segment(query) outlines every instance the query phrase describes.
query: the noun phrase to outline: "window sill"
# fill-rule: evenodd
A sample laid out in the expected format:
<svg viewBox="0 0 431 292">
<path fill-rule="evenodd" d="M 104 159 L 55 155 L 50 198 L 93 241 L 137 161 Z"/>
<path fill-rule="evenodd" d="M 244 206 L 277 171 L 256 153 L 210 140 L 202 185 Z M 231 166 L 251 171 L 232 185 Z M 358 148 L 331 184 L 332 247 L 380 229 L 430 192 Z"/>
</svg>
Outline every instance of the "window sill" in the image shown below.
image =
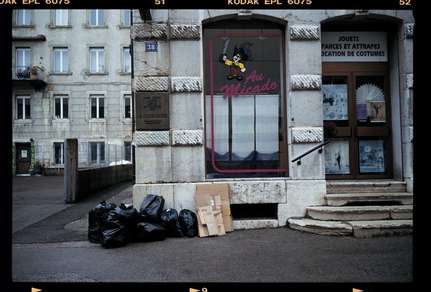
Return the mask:
<svg viewBox="0 0 431 292">
<path fill-rule="evenodd" d="M 89 76 L 106 76 L 110 74 L 107 72 L 86 72 L 86 75 Z"/>
<path fill-rule="evenodd" d="M 15 124 L 31 124 L 32 122 L 32 120 L 30 119 L 16 119 L 14 120 Z"/>
<path fill-rule="evenodd" d="M 102 123 L 106 122 L 105 119 L 106 118 L 90 118 L 89 122 L 92 123 Z"/>
<path fill-rule="evenodd" d="M 51 76 L 69 76 L 73 74 L 72 72 L 63 72 L 65 73 L 61 72 L 52 72 L 48 74 Z"/>
<path fill-rule="evenodd" d="M 35 28 L 35 25 L 20 25 L 15 24 L 12 28 Z"/>
<path fill-rule="evenodd" d="M 108 29 L 108 26 L 106 25 L 93 25 L 88 24 L 84 25 L 84 28 L 89 29 Z"/>
<path fill-rule="evenodd" d="M 47 26 L 49 27 L 47 28 L 52 29 L 72 29 L 72 25 L 59 25 L 51 24 Z"/>
<path fill-rule="evenodd" d="M 64 123 L 69 123 L 69 118 L 53 118 L 52 122 L 53 120 L 53 122 Z"/>
<path fill-rule="evenodd" d="M 127 76 L 131 75 L 131 72 L 119 72 L 119 75 L 123 76 Z"/>
<path fill-rule="evenodd" d="M 118 28 L 121 29 L 131 29 L 131 26 L 129 25 L 118 25 Z"/>
</svg>

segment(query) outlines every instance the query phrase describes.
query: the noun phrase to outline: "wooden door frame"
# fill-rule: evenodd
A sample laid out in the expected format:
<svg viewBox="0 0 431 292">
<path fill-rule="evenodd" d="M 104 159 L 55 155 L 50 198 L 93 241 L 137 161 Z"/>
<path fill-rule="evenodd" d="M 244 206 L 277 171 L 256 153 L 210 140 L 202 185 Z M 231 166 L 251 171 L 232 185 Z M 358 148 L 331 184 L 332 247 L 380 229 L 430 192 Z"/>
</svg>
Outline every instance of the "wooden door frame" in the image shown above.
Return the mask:
<svg viewBox="0 0 431 292">
<path fill-rule="evenodd" d="M 350 131 L 349 142 L 349 152 L 350 174 L 325 174 L 326 179 L 387 179 L 393 177 L 392 129 L 391 109 L 389 64 L 386 62 L 363 62 L 359 63 L 347 62 L 324 62 L 322 65 L 322 76 L 346 76 L 348 88 L 348 117 Z M 375 75 L 384 76 L 384 87 L 386 118 L 386 122 L 384 126 L 374 129 L 366 126 L 360 127 L 356 117 L 356 96 L 355 92 L 357 76 L 372 76 Z M 358 128 L 362 128 L 366 131 L 383 131 L 384 135 L 374 135 L 377 137 L 382 137 L 384 142 L 385 172 L 380 174 L 360 174 L 359 165 L 359 139 L 357 134 Z M 369 136 L 372 140 L 373 135 Z"/>
</svg>

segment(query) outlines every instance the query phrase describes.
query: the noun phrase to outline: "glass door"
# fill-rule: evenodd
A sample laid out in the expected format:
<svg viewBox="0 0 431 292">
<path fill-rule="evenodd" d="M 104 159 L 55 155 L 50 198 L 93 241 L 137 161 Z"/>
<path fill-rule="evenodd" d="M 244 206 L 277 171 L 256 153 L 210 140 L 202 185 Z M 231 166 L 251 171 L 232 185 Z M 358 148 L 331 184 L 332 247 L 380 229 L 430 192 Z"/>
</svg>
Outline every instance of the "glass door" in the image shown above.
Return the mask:
<svg viewBox="0 0 431 292">
<path fill-rule="evenodd" d="M 385 63 L 324 63 L 322 83 L 323 105 L 323 114 L 325 134 L 325 138 L 331 141 L 325 148 L 325 171 L 328 179 L 375 178 L 389 178 L 392 174 L 392 165 L 390 127 L 390 110 L 388 91 L 388 83 Z"/>
</svg>

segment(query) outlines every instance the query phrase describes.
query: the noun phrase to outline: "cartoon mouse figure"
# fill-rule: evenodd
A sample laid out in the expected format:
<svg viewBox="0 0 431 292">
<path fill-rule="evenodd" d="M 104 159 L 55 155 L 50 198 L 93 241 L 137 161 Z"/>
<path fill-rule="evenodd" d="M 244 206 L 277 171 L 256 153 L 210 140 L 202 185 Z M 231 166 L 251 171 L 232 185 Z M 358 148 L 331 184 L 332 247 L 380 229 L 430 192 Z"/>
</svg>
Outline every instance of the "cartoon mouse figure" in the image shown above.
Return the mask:
<svg viewBox="0 0 431 292">
<path fill-rule="evenodd" d="M 222 56 L 222 63 L 223 61 L 226 66 L 229 66 L 229 73 L 227 77 L 228 81 L 236 78 L 238 80 L 242 80 L 243 78 L 244 77 L 240 74 L 245 72 L 246 68 L 243 62 L 247 60 L 248 56 L 244 49 L 245 48 L 240 47 L 240 48 L 235 47 L 234 50 L 232 59 L 228 59 L 226 54 L 224 53 Z"/>
</svg>

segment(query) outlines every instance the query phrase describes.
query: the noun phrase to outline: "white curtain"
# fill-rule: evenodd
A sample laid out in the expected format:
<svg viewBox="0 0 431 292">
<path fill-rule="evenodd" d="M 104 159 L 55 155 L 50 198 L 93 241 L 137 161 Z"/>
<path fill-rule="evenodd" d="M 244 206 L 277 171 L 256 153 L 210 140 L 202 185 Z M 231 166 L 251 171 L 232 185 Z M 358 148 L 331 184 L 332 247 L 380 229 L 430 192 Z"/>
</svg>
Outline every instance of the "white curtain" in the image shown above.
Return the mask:
<svg viewBox="0 0 431 292">
<path fill-rule="evenodd" d="M 236 97 L 232 97 L 232 149 L 233 155 L 232 160 L 239 159 L 237 160 L 242 160 L 251 154 L 254 150 L 254 96 L 238 96 Z"/>
<path fill-rule="evenodd" d="M 259 156 L 258 160 L 267 160 L 278 159 L 272 156 L 279 151 L 279 127 L 278 123 L 279 115 L 279 95 L 256 95 L 256 150 Z"/>
</svg>

